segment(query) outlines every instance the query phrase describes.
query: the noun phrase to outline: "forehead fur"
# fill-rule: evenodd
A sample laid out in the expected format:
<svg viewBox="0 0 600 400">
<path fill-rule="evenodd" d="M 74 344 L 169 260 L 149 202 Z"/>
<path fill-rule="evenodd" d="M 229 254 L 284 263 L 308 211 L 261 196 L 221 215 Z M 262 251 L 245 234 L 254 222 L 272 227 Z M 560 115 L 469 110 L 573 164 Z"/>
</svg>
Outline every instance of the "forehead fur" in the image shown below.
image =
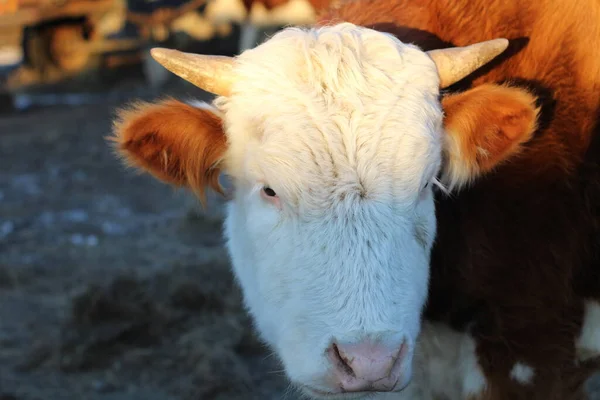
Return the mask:
<svg viewBox="0 0 600 400">
<path fill-rule="evenodd" d="M 280 32 L 261 45 L 240 55 L 237 60 L 235 69 L 238 79 L 229 98 L 220 98 L 216 104 L 223 111 L 230 147 L 227 162 L 234 177 L 252 184 L 259 180 L 265 182 L 292 201 L 311 200 L 325 207 L 331 200 L 348 197 L 383 199 L 387 196 L 411 198 L 438 167 L 440 154 L 440 133 L 442 114 L 438 99 L 439 78 L 433 61 L 415 46 L 402 43 L 390 35 L 346 23 L 334 26 L 309 29 L 289 28 Z"/>
</svg>

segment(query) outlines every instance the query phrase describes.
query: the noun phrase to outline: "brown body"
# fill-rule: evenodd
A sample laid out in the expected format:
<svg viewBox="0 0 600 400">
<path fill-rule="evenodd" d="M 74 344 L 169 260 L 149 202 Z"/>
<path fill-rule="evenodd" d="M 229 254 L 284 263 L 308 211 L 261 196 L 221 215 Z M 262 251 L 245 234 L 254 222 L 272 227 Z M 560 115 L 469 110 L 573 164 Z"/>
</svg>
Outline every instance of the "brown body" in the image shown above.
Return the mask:
<svg viewBox="0 0 600 400">
<path fill-rule="evenodd" d="M 433 253 L 432 278 L 426 318 L 447 323 L 458 331 L 469 331 L 476 341 L 478 359 L 489 384 L 487 393 L 477 397 L 483 399 L 527 399 L 562 400 L 584 398 L 582 383 L 598 365 L 598 357 L 579 363 L 575 343 L 583 325 L 585 300 L 600 300 L 600 133 L 598 126 L 600 94 L 600 2 L 593 0 L 572 1 L 546 0 L 523 2 L 512 0 L 399 0 L 389 1 L 357 0 L 346 2 L 324 13 L 320 20 L 323 25 L 344 21 L 392 33 L 404 42 L 417 44 L 425 50 L 469 44 L 500 37 L 511 40 L 510 48 L 495 61 L 450 90 L 464 90 L 485 83 L 511 82 L 536 94 L 541 110 L 538 129 L 521 150 L 468 188 L 449 198 L 440 196 L 437 207 L 439 234 Z M 535 369 L 532 385 L 522 385 L 510 378 L 510 371 L 517 361 Z M 478 158 L 473 145 L 472 158 Z"/>
</svg>

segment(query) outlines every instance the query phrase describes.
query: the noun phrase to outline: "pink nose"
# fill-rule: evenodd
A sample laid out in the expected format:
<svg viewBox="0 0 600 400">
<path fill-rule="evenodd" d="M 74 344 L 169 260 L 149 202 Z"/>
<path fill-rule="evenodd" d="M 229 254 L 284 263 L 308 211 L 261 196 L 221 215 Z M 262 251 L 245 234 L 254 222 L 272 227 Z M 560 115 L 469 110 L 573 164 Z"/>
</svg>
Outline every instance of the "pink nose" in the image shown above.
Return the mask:
<svg viewBox="0 0 600 400">
<path fill-rule="evenodd" d="M 328 350 L 328 357 L 332 364 L 335 380 L 335 384 L 345 392 L 354 392 L 371 391 L 386 392 L 393 391 L 397 384 L 401 380 L 403 359 L 405 355 L 407 346 L 404 342 L 400 347 L 391 348 L 382 344 L 370 342 L 362 342 L 355 344 L 339 344 L 333 343 Z"/>
</svg>

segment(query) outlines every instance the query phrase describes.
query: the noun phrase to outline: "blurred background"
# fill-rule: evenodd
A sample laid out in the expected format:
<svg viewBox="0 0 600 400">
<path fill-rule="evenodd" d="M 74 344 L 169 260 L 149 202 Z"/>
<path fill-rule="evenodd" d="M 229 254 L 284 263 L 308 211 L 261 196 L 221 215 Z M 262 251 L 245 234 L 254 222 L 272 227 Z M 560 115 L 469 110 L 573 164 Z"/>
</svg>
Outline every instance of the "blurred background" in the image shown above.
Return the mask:
<svg viewBox="0 0 600 400">
<path fill-rule="evenodd" d="M 311 24 L 319 3 L 295 0 L 0 0 L 0 400 L 52 400 L 283 399 L 294 399 L 277 361 L 256 339 L 241 305 L 239 291 L 233 282 L 221 235 L 222 201 L 216 196 L 209 199 L 209 207 L 203 211 L 194 197 L 124 168 L 112 153 L 106 139 L 117 108 L 134 99 L 150 100 L 167 96 L 208 100 L 212 97 L 169 73 L 149 57 L 150 47 L 159 46 L 209 54 L 234 55 L 252 47 L 285 25 Z"/>
</svg>

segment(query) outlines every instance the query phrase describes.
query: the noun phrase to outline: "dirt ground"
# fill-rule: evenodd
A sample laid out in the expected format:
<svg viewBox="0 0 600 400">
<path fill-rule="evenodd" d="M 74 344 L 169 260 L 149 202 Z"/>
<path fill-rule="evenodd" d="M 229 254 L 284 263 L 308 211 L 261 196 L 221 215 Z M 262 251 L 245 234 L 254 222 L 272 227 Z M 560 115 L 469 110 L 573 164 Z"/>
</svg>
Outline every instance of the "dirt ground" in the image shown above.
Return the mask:
<svg viewBox="0 0 600 400">
<path fill-rule="evenodd" d="M 275 358 L 255 339 L 250 322 L 241 307 L 239 290 L 233 283 L 221 235 L 220 203 L 214 200 L 208 212 L 201 212 L 195 198 L 123 168 L 116 160 L 104 138 L 109 132 L 114 110 L 125 98 L 91 105 L 44 108 L 0 118 L 0 400 L 62 400 L 272 399 L 294 398 Z M 190 86 L 176 83 L 159 94 L 183 97 L 204 95 Z M 156 96 L 157 92 L 135 93 L 136 98 Z"/>
<path fill-rule="evenodd" d="M 124 101 L 120 99 L 93 105 L 52 107 L 6 116 L 0 119 L 0 400 L 49 400 L 286 399 L 295 399 L 275 359 L 255 338 L 248 318 L 241 308 L 239 291 L 233 282 L 221 235 L 220 202 L 213 201 L 210 209 L 203 213 L 189 193 L 178 192 L 151 179 L 124 169 L 116 160 L 104 138 L 109 132 L 114 109 Z M 189 86 L 175 82 L 162 95 L 197 96 L 202 94 Z M 598 383 L 592 392 L 600 393 Z"/>
</svg>

